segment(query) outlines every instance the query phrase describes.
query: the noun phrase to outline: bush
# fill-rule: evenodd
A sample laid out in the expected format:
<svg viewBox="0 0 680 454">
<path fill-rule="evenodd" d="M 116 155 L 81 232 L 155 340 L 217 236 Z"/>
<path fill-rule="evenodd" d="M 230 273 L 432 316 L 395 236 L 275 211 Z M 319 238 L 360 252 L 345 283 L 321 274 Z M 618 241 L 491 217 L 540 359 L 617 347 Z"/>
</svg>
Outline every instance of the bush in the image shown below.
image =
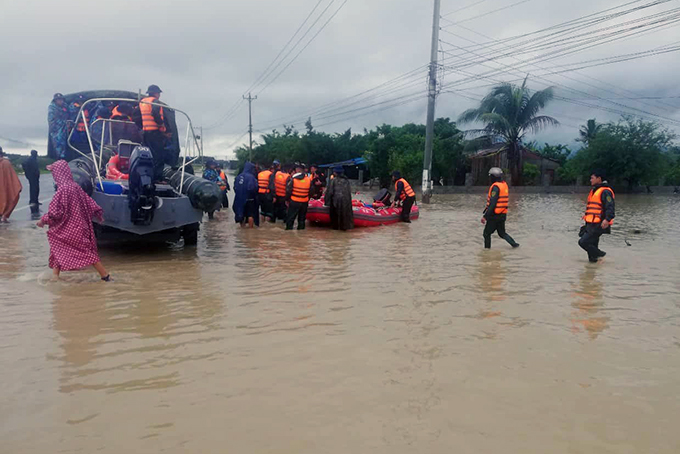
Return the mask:
<svg viewBox="0 0 680 454">
<path fill-rule="evenodd" d="M 540 176 L 540 172 L 538 166 L 529 163 L 525 163 L 523 170 L 523 179 L 525 185 L 534 185 L 538 184 L 538 180 Z"/>
</svg>

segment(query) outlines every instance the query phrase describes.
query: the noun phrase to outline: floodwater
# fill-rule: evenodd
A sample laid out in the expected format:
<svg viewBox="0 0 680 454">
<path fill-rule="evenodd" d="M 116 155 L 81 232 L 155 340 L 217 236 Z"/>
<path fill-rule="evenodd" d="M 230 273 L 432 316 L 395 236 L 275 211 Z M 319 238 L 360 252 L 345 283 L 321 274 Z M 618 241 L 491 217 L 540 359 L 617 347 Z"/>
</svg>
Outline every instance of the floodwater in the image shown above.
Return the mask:
<svg viewBox="0 0 680 454">
<path fill-rule="evenodd" d="M 63 283 L 49 283 L 46 234 L 31 225 L 27 209 L 16 214 L 12 225 L 0 227 L 0 453 L 386 453 L 680 453 L 680 284 L 679 273 L 680 196 L 618 196 L 615 234 L 603 237 L 601 246 L 609 255 L 594 266 L 575 242 L 586 195 L 527 195 L 512 197 L 508 230 L 522 246 L 515 251 L 495 236 L 491 251 L 483 251 L 480 220 L 484 195 L 435 196 L 432 205 L 422 207 L 422 218 L 412 223 L 343 233 L 317 228 L 285 233 L 280 224 L 251 231 L 235 227 L 231 211 L 218 213 L 216 221 L 204 224 L 197 248 L 101 250 L 103 261 L 117 281 L 111 284 L 99 283 L 94 271 L 67 275 Z"/>
</svg>

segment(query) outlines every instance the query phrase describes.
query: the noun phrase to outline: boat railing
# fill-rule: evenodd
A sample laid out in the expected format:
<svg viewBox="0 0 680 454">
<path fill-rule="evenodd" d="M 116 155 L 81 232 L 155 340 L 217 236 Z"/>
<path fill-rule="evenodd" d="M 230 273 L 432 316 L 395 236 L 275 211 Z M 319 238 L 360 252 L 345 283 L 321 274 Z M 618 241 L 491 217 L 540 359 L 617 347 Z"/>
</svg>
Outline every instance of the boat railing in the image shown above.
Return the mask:
<svg viewBox="0 0 680 454">
<path fill-rule="evenodd" d="M 201 158 L 202 152 L 192 121 L 187 113 L 179 109 L 161 103 L 125 98 L 93 98 L 86 101 L 81 105 L 75 120 L 74 124 L 78 124 L 79 120 L 82 118 L 90 152 L 89 156 L 76 147 L 72 143 L 72 138 L 76 128 L 74 127 L 70 133 L 67 142 L 70 148 L 86 158 L 91 160 L 97 168 L 97 177 L 100 187 L 103 187 L 101 172 L 103 156 L 104 144 L 107 126 L 109 131 L 109 140 L 111 137 L 111 124 L 116 122 L 123 123 L 133 123 L 124 120 L 102 119 L 97 119 L 91 124 L 88 123 L 88 119 L 84 116 L 84 112 L 89 104 L 94 105 L 99 102 L 113 102 L 140 103 L 158 106 L 181 114 L 187 119 L 187 126 L 186 137 L 184 147 L 180 146 L 182 161 L 180 168 L 181 174 L 180 185 L 178 189 L 181 194 L 185 177 L 185 171 L 186 167 Z M 91 128 L 99 121 L 103 121 L 102 134 L 100 144 L 99 157 L 97 157 L 92 137 L 92 132 Z"/>
</svg>

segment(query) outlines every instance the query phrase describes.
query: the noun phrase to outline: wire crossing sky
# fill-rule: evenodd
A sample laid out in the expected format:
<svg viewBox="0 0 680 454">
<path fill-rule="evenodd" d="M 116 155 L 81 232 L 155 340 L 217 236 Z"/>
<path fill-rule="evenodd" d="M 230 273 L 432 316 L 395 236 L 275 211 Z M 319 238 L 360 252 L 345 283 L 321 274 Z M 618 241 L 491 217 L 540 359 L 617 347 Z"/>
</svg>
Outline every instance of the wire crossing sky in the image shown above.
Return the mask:
<svg viewBox="0 0 680 454">
<path fill-rule="evenodd" d="M 53 94 L 107 88 L 136 91 L 154 83 L 164 88 L 163 100 L 189 113 L 195 126 L 203 126 L 206 154 L 225 157 L 247 140 L 247 106 L 242 95 L 259 96 L 253 107 L 253 127 L 259 134 L 291 125 L 301 131 L 310 117 L 315 128 L 328 132 L 359 131 L 382 124 L 424 123 L 433 4 L 428 0 L 307 0 L 240 2 L 213 0 L 177 3 L 148 0 L 142 4 L 129 0 L 95 4 L 73 0 L 33 0 L 5 5 L 0 20 L 0 39 L 12 45 L 0 46 L 3 70 L 0 74 L 0 146 L 11 152 L 46 151 L 46 111 Z M 531 90 L 554 86 L 557 96 L 546 112 L 561 121 L 561 126 L 544 131 L 531 140 L 571 144 L 578 135 L 577 126 L 594 117 L 600 122 L 617 120 L 623 114 L 639 116 L 680 132 L 680 91 L 677 87 L 680 13 L 680 0 L 573 0 L 569 2 L 547 2 L 543 0 L 487 0 L 463 2 L 442 0 L 438 116 L 454 118 L 475 104 L 498 82 L 520 83 L 528 74 Z"/>
</svg>

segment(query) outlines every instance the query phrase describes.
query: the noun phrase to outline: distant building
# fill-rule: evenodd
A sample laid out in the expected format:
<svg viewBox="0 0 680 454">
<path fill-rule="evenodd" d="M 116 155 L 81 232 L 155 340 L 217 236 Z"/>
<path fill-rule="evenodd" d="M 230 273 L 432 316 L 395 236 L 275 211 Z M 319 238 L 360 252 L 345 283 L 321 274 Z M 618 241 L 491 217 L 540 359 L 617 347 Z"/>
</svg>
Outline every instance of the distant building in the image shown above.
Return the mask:
<svg viewBox="0 0 680 454">
<path fill-rule="evenodd" d="M 491 167 L 498 167 L 505 170 L 509 169 L 508 158 L 508 154 L 506 144 L 502 143 L 485 149 L 479 150 L 470 157 L 472 168 L 472 181 L 473 185 L 484 185 L 488 183 L 488 172 Z M 520 169 L 524 169 L 524 164 L 528 163 L 536 166 L 540 172 L 540 182 L 545 185 L 553 184 L 555 180 L 555 170 L 560 167 L 559 161 L 544 157 L 521 146 Z"/>
</svg>

